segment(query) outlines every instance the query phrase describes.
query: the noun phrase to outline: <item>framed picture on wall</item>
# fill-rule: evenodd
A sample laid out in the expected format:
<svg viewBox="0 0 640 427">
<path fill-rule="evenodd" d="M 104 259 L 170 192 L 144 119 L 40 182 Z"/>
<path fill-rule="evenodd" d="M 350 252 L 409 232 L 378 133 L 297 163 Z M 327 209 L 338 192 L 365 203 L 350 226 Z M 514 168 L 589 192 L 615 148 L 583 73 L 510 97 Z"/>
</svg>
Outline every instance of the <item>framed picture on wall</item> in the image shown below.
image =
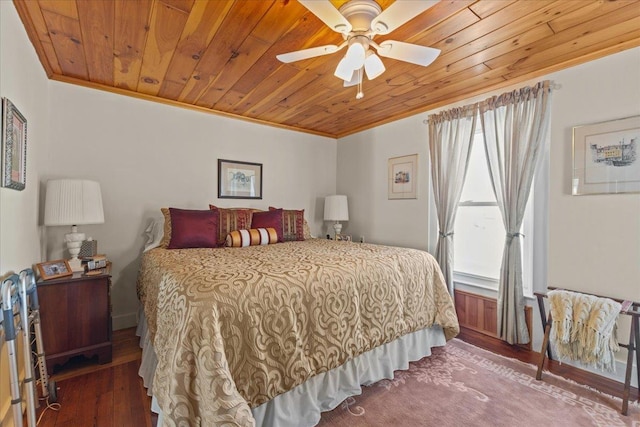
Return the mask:
<svg viewBox="0 0 640 427">
<path fill-rule="evenodd" d="M 249 199 L 262 199 L 262 164 L 246 162 L 218 159 L 218 198 Z"/>
<path fill-rule="evenodd" d="M 24 190 L 26 183 L 27 126 L 27 120 L 9 99 L 2 97 L 2 174 L 1 185 L 4 187 L 19 190 Z"/>
<path fill-rule="evenodd" d="M 640 192 L 640 154 L 638 145 L 640 145 L 640 115 L 627 118 L 577 127 L 573 127 L 573 170 L 571 191 L 572 195 Z"/>
<path fill-rule="evenodd" d="M 417 179 L 417 170 L 418 154 L 392 158 L 388 159 L 388 199 L 416 199 Z"/>
</svg>

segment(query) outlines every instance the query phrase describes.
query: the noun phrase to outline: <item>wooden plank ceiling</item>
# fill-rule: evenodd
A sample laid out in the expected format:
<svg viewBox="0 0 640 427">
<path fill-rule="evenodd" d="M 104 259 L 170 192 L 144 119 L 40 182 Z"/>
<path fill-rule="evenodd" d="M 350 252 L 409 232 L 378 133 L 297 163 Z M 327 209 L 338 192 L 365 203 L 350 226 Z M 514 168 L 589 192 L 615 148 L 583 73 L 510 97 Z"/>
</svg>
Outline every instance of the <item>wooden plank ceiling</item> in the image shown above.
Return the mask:
<svg viewBox="0 0 640 427">
<path fill-rule="evenodd" d="M 276 54 L 327 44 L 339 44 L 343 39 L 295 0 L 13 0 L 43 66 L 52 79 L 280 126 L 336 138 L 479 94 L 640 45 L 640 0 L 452 0 L 444 0 L 386 36 L 377 36 L 374 41 L 397 40 L 438 48 L 443 52 L 428 68 L 382 57 L 387 70 L 374 81 L 364 80 L 364 99 L 355 100 L 356 87 L 345 88 L 333 72 L 344 52 L 288 64 L 277 61 Z M 394 0 L 377 0 L 384 10 Z M 338 8 L 346 0 L 330 0 Z"/>
</svg>

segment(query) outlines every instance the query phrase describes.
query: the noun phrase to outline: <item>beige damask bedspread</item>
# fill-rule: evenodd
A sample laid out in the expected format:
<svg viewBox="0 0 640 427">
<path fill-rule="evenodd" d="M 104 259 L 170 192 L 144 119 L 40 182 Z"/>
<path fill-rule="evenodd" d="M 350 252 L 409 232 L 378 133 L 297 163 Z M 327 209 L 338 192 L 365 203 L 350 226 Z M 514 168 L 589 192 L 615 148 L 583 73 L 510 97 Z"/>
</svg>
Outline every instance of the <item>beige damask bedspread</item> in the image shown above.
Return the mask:
<svg viewBox="0 0 640 427">
<path fill-rule="evenodd" d="M 443 327 L 447 340 L 459 333 L 457 317 L 438 265 L 428 253 L 410 249 L 318 239 L 240 248 L 192 249 L 171 250 L 156 248 L 144 254 L 138 280 L 138 294 L 144 308 L 158 361 L 153 387 L 154 393 L 164 413 L 165 425 L 254 425 L 251 409 L 300 384 L 316 374 L 327 371 L 364 352 L 408 333 L 437 324 Z"/>
</svg>

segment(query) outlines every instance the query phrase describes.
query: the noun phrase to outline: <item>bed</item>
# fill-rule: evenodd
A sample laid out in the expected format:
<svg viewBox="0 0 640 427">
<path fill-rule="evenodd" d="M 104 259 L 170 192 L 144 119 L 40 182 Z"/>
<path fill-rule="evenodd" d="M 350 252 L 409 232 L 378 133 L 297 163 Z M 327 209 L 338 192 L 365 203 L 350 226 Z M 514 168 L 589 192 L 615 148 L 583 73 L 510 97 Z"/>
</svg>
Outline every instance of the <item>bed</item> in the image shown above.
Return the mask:
<svg viewBox="0 0 640 427">
<path fill-rule="evenodd" d="M 393 369 L 407 369 L 408 362 L 430 354 L 431 347 L 443 345 L 460 331 L 455 310 L 436 261 L 425 251 L 378 245 L 315 239 L 239 248 L 153 249 L 143 253 L 137 289 L 143 311 L 140 329 L 144 351 L 141 373 L 153 397 L 154 408 L 160 415 L 161 425 L 264 425 L 293 426 L 316 425 L 322 411 L 331 410 L 347 397 L 359 393 L 360 386 L 393 376 Z"/>
</svg>

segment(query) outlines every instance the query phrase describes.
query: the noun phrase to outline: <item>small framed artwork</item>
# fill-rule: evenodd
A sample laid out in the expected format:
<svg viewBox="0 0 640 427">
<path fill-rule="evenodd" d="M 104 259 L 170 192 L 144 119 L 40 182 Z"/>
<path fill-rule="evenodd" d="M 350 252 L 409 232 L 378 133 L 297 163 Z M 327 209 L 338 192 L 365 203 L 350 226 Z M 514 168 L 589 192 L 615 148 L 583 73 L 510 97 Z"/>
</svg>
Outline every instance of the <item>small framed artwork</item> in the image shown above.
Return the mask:
<svg viewBox="0 0 640 427">
<path fill-rule="evenodd" d="M 39 273 L 43 280 L 48 280 L 67 276 L 71 276 L 73 272 L 67 260 L 63 259 L 52 261 L 37 264 L 37 268 Z"/>
<path fill-rule="evenodd" d="M 27 120 L 9 99 L 2 97 L 2 174 L 1 185 L 4 187 L 19 190 L 24 190 L 26 183 L 27 126 Z"/>
<path fill-rule="evenodd" d="M 640 161 L 638 145 L 640 144 L 640 115 L 627 118 L 577 127 L 573 127 L 573 169 L 571 195 L 622 193 L 629 193 L 640 192 Z"/>
<path fill-rule="evenodd" d="M 392 158 L 388 159 L 388 199 L 416 199 L 417 175 L 417 168 L 418 154 Z"/>
<path fill-rule="evenodd" d="M 218 159 L 218 198 L 247 199 L 262 199 L 262 164 Z"/>
<path fill-rule="evenodd" d="M 341 234 L 336 234 L 335 239 L 335 240 L 340 241 L 352 241 L 352 237 L 351 235 Z"/>
</svg>

